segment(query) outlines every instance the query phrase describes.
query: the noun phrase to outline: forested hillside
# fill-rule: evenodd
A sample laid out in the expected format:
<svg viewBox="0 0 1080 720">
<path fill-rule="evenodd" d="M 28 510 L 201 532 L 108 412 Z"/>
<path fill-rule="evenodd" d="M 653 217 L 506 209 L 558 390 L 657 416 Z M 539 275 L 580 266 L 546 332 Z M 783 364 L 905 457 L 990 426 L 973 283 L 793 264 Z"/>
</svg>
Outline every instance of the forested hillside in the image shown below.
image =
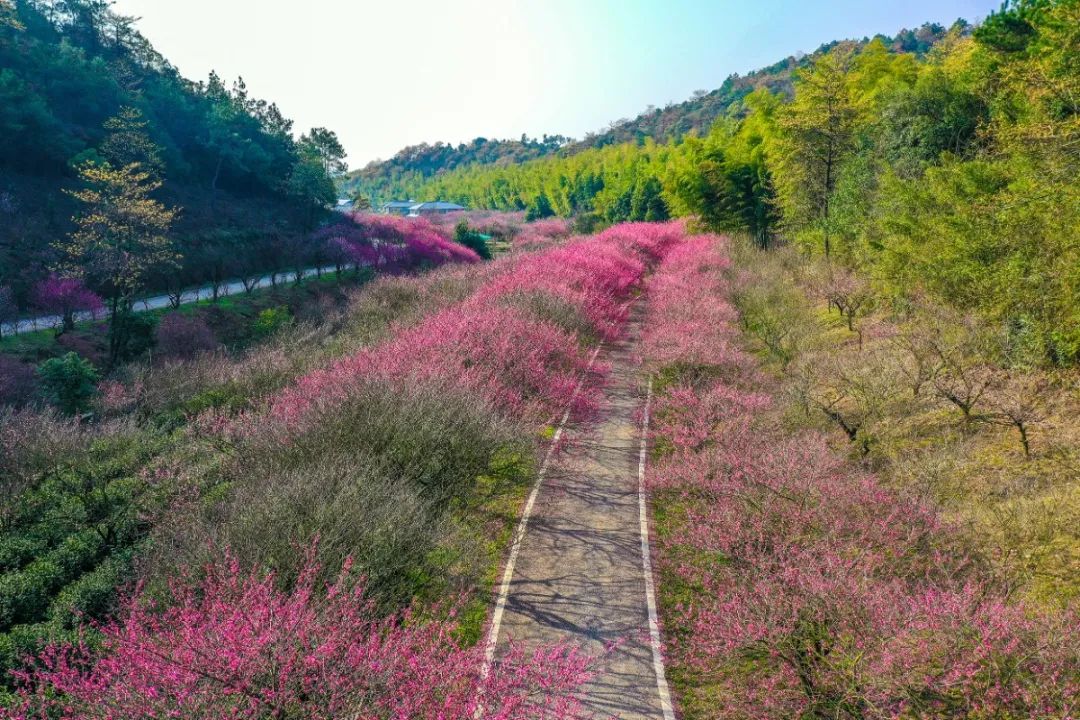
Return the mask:
<svg viewBox="0 0 1080 720">
<path fill-rule="evenodd" d="M 462 143 L 456 146 L 440 142 L 406 147 L 387 161 L 375 161 L 345 177 L 340 184 L 343 193 L 350 197 L 360 198 L 374 206 L 393 199 L 406 199 L 403 188 L 441 173 L 472 165 L 489 165 L 502 166 L 519 163 L 549 155 L 563 147 L 571 140 L 561 135 L 545 135 L 540 139 L 531 139 L 524 135 L 520 140 L 491 140 L 479 137 L 468 143 Z"/>
<path fill-rule="evenodd" d="M 607 130 L 587 135 L 582 141 L 574 143 L 567 148 L 568 153 L 628 142 L 641 142 L 648 137 L 659 142 L 680 139 L 689 134 L 706 134 L 717 119 L 739 109 L 739 102 L 753 91 L 762 88 L 787 96 L 792 95 L 794 72 L 800 67 L 805 67 L 808 61 L 807 55 L 788 57 L 772 65 L 743 75 L 731 74 L 718 89 L 710 91 L 698 90 L 692 99 L 660 108 L 651 107 L 635 118 L 616 121 Z M 904 29 L 892 37 L 881 35 L 874 37 L 893 52 L 923 55 L 947 35 L 947 29 L 940 24 L 927 23 L 914 30 Z M 969 26 L 961 19 L 952 29 L 957 32 L 966 32 Z M 831 42 L 818 49 L 814 54 L 826 52 L 839 42 Z M 871 39 L 865 39 L 858 44 L 866 44 Z"/>
<path fill-rule="evenodd" d="M 341 150 L 332 134 L 320 129 L 294 140 L 293 125 L 274 104 L 251 97 L 241 78 L 229 87 L 217 74 L 197 83 L 183 78 L 135 28 L 135 19 L 117 14 L 102 0 L 5 0 L 0 3 L 0 225 L 0 287 L 9 286 L 17 308 L 29 312 L 33 285 L 64 263 L 66 252 L 55 244 L 76 228 L 71 219 L 87 207 L 74 193 L 89 187 L 86 168 L 110 166 L 115 172 L 136 161 L 150 173 L 142 182 L 145 196 L 176 212 L 162 229 L 171 249 L 171 260 L 147 274 L 145 286 L 161 288 L 166 277 L 201 283 L 209 271 L 228 274 L 243 266 L 265 265 L 277 246 L 310 230 L 327 202 L 336 196 L 329 174 L 340 167 Z"/>
<path fill-rule="evenodd" d="M 531 140 L 523 136 L 521 141 L 476 139 L 456 146 L 440 143 L 407 147 L 389 160 L 372 162 L 364 168 L 350 173 L 341 185 L 344 194 L 376 205 L 392 198 L 422 198 L 417 196 L 426 180 L 464 167 L 490 165 L 506 167 L 553 154 L 565 157 L 587 150 L 626 143 L 643 144 L 648 138 L 661 143 L 679 140 L 690 134 L 706 134 L 717 119 L 741 111 L 743 99 L 755 90 L 763 88 L 787 96 L 792 95 L 794 71 L 810 62 L 806 55 L 784 58 L 773 65 L 743 75 L 731 74 L 719 88 L 710 91 L 698 90 L 691 99 L 659 108 L 651 106 L 635 118 L 614 121 L 608 128 L 576 140 L 557 135 Z M 903 29 L 892 37 L 880 35 L 875 38 L 893 52 L 923 55 L 947 35 L 948 29 L 936 23 L 927 23 L 914 30 Z M 971 27 L 960 19 L 951 30 L 965 34 Z M 823 53 L 838 43 L 834 42 L 821 46 L 815 54 Z M 864 38 L 859 45 L 871 42 Z"/>
<path fill-rule="evenodd" d="M 1080 354 L 1080 280 L 1077 235 L 1080 224 L 1080 188 L 1077 184 L 1080 80 L 1074 64 L 1080 51 L 1080 9 L 1074 1 L 1022 0 L 992 16 L 973 33 L 959 23 L 925 55 L 894 51 L 881 38 L 866 44 L 840 43 L 814 55 L 796 72 L 792 97 L 762 88 L 749 94 L 705 136 L 661 145 L 647 139 L 503 168 L 475 166 L 439 176 L 411 190 L 420 199 L 435 197 L 483 208 L 529 209 L 533 216 L 577 215 L 583 224 L 695 214 L 711 229 L 751 233 L 764 246 L 780 234 L 805 248 L 866 272 L 872 278 L 879 302 L 910 304 L 924 292 L 1007 327 L 1010 353 L 1026 362 L 1074 363 Z"/>
</svg>

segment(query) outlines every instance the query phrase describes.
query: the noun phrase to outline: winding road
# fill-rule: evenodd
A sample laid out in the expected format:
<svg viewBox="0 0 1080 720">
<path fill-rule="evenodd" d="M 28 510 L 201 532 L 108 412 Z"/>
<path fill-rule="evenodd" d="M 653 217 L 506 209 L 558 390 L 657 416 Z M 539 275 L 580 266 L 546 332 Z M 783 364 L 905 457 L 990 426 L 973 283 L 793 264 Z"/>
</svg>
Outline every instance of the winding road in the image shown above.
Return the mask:
<svg viewBox="0 0 1080 720">
<path fill-rule="evenodd" d="M 526 646 L 569 641 L 602 658 L 595 677 L 580 693 L 585 707 L 601 718 L 616 717 L 626 720 L 674 720 L 659 644 L 649 550 L 647 510 L 643 482 L 649 392 L 635 354 L 642 323 L 637 312 L 624 339 L 604 347 L 597 358 L 612 367 L 597 421 L 581 427 L 560 427 L 572 440 L 569 450 L 555 458 L 547 457 L 526 508 L 507 562 L 488 637 L 488 652 L 496 658 L 511 639 Z"/>
</svg>

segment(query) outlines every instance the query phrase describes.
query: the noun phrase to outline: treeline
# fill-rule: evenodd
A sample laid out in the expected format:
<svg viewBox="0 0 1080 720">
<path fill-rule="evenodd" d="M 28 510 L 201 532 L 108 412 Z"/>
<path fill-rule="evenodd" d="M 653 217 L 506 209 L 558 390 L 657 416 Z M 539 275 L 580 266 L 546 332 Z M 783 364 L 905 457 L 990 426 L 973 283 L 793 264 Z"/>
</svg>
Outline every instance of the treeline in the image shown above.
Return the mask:
<svg viewBox="0 0 1080 720">
<path fill-rule="evenodd" d="M 659 146 L 648 140 L 505 168 L 474 167 L 445 175 L 415 189 L 418 197 L 437 196 L 478 207 L 544 209 L 606 220 L 647 219 L 648 199 L 660 188 L 652 215 L 696 215 L 712 230 L 751 233 L 763 246 L 780 237 L 870 275 L 880 301 L 901 307 L 926 294 L 977 314 L 1007 330 L 1014 361 L 1074 364 L 1080 356 L 1080 139 L 1079 2 L 1075 0 L 1020 0 L 1010 3 L 975 30 L 959 22 L 923 56 L 895 50 L 879 38 L 867 43 L 838 43 L 813 56 L 796 73 L 792 98 L 761 88 L 749 94 L 705 135 Z"/>
<path fill-rule="evenodd" d="M 64 264 L 66 252 L 55 241 L 79 230 L 72 219 L 86 209 L 77 194 L 87 187 L 85 167 L 107 165 L 117 171 L 134 161 L 150 174 L 148 196 L 176 212 L 162 232 L 175 252 L 175 262 L 146 275 L 144 284 L 162 290 L 166 279 L 197 283 L 252 267 L 273 269 L 282 247 L 312 229 L 336 194 L 331 175 L 344 169 L 341 149 L 332 133 L 318 128 L 298 140 L 293 137 L 293 124 L 276 105 L 251 97 L 241 78 L 229 87 L 213 72 L 206 82 L 187 81 L 134 27 L 136 19 L 116 13 L 103 0 L 0 0 L 0 189 L 0 286 L 10 286 L 17 306 L 28 310 L 34 285 Z"/>
<path fill-rule="evenodd" d="M 408 199 L 408 190 L 413 184 L 441 173 L 472 165 L 500 165 L 516 164 L 550 155 L 570 143 L 571 139 L 561 135 L 546 135 L 536 140 L 523 134 L 520 140 L 495 140 L 479 137 L 469 142 L 456 145 L 439 142 L 433 144 L 423 143 L 405 148 L 388 160 L 371 162 L 365 167 L 350 174 L 341 184 L 342 193 L 360 199 L 361 209 L 395 199 Z"/>
<path fill-rule="evenodd" d="M 727 115 L 753 91 L 763 88 L 788 97 L 792 96 L 794 71 L 810 62 L 805 56 L 790 56 L 772 65 L 743 75 L 733 74 L 718 88 L 712 91 L 698 90 L 691 99 L 660 108 L 652 106 L 636 117 L 617 120 L 601 131 L 587 134 L 583 139 L 575 141 L 558 135 L 534 139 L 523 136 L 521 140 L 489 140 L 481 138 L 456 146 L 440 143 L 407 147 L 389 160 L 374 162 L 350 175 L 342 184 L 343 193 L 377 205 L 390 199 L 415 197 L 427 179 L 470 166 L 496 165 L 504 167 L 551 155 L 565 157 L 589 150 L 627 143 L 643 144 L 648 138 L 660 142 L 677 141 L 688 135 L 707 133 L 716 120 Z M 880 35 L 875 38 L 895 52 L 909 52 L 922 56 L 949 33 L 948 29 L 936 23 L 927 23 L 916 29 L 904 29 L 892 37 Z M 968 25 L 961 19 L 953 29 L 967 32 Z M 819 53 L 827 51 L 833 43 L 819 48 Z M 860 44 L 871 42 L 865 38 Z"/>
</svg>

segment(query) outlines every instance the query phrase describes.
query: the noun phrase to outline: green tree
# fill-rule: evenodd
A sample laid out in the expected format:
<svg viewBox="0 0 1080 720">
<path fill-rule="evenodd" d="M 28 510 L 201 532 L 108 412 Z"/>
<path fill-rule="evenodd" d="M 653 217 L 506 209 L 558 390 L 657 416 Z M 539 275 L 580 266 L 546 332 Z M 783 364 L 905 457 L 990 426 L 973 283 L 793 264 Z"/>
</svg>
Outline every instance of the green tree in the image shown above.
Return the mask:
<svg viewBox="0 0 1080 720">
<path fill-rule="evenodd" d="M 455 241 L 473 250 L 483 259 L 487 260 L 492 258 L 492 254 L 484 237 L 478 232 L 470 229 L 466 221 L 464 219 L 456 225 L 454 236 Z"/>
<path fill-rule="evenodd" d="M 843 162 L 855 151 L 854 132 L 856 109 L 849 92 L 848 81 L 852 69 L 854 52 L 851 46 L 841 45 L 816 58 L 809 67 L 797 73 L 795 100 L 784 108 L 778 117 L 779 133 L 775 151 L 769 155 L 786 225 L 795 232 L 813 225 L 822 233 L 824 255 L 830 256 L 830 213 L 832 198 Z"/>
<path fill-rule="evenodd" d="M 319 158 L 327 175 L 334 178 L 344 174 L 349 169 L 345 159 L 345 151 L 338 138 L 336 133 L 325 128 L 314 128 L 308 133 L 300 137 L 299 146 L 301 153 Z"/>
<path fill-rule="evenodd" d="M 128 323 L 121 321 L 130 314 L 135 294 L 144 287 L 146 280 L 165 266 L 176 266 L 179 259 L 167 234 L 177 213 L 151 196 L 162 184 L 136 162 L 118 169 L 105 165 L 83 164 L 78 171 L 83 187 L 70 193 L 81 205 L 81 212 L 75 219 L 75 230 L 57 246 L 64 256 L 67 271 L 73 275 L 86 278 L 109 303 L 112 314 L 110 326 L 110 364 L 117 361 L 126 342 L 125 331 Z"/>
<path fill-rule="evenodd" d="M 546 193 L 540 191 L 533 203 L 529 205 L 526 215 L 526 220 L 529 222 L 550 217 L 555 215 L 555 211 L 552 207 L 551 202 Z"/>
<path fill-rule="evenodd" d="M 684 144 L 682 156 L 672 162 L 668 177 L 669 193 L 675 199 L 677 211 L 698 216 L 710 229 L 723 232 L 748 232 L 762 248 L 767 247 L 779 221 L 772 178 L 766 159 L 769 140 L 775 136 L 775 116 L 782 99 L 764 88 L 750 94 L 743 102 L 748 114 L 742 122 L 719 122 L 705 139 L 689 138 Z"/>
<path fill-rule="evenodd" d="M 302 136 L 297 147 L 298 157 L 290 176 L 288 184 L 288 192 L 302 212 L 305 219 L 305 230 L 309 232 L 316 226 L 318 218 L 338 198 L 334 178 L 348 169 L 344 159 L 344 150 L 334 133 L 324 128 L 314 128 L 311 132 Z"/>
<path fill-rule="evenodd" d="M 662 186 L 658 178 L 650 176 L 639 181 L 635 187 L 631 202 L 631 219 L 652 222 L 664 221 L 671 217 L 662 195 Z"/>
<path fill-rule="evenodd" d="M 88 409 L 90 401 L 96 393 L 96 384 L 99 378 L 98 373 L 91 363 L 72 351 L 61 357 L 47 360 L 40 365 L 38 369 L 41 390 L 46 399 L 67 414 L 78 414 Z"/>
</svg>

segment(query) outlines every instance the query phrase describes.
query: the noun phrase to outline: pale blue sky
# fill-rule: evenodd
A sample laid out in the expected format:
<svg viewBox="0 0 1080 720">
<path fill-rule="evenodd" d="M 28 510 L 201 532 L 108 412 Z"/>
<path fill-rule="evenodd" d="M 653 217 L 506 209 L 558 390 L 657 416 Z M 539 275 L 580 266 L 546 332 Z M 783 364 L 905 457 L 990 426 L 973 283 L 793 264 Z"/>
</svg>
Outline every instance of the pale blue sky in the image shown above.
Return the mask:
<svg viewBox="0 0 1080 720">
<path fill-rule="evenodd" d="M 242 74 L 253 94 L 277 102 L 300 129 L 323 125 L 339 133 L 354 167 L 391 155 L 407 144 L 557 133 L 578 137 L 654 105 L 681 101 L 697 89 L 715 89 L 731 72 L 743 73 L 834 39 L 888 34 L 932 20 L 947 25 L 960 16 L 975 21 L 999 5 L 999 0 L 448 0 L 116 0 L 116 10 L 142 17 L 139 28 L 188 78 L 204 78 L 212 68 L 228 80 Z"/>
</svg>

